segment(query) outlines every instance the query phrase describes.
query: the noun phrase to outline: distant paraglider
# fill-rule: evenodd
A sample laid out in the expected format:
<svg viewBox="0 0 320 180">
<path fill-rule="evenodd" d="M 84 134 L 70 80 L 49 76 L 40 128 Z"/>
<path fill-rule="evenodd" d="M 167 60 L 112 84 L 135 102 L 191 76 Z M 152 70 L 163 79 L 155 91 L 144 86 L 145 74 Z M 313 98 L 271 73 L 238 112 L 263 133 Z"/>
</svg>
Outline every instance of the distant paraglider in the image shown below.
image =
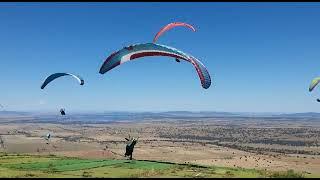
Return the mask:
<svg viewBox="0 0 320 180">
<path fill-rule="evenodd" d="M 1 135 L 0 137 L 0 147 L 4 149 L 5 149 L 5 145 L 3 140 Z"/>
<path fill-rule="evenodd" d="M 60 112 L 62 116 L 66 115 L 65 110 L 66 109 L 62 108 L 61 107 Z"/>
<path fill-rule="evenodd" d="M 211 84 L 211 80 L 209 72 L 206 68 L 199 60 L 194 57 L 176 49 L 168 46 L 152 43 L 146 43 L 144 44 L 138 44 L 129 46 L 111 54 L 104 62 L 100 69 L 99 74 L 103 74 L 109 71 L 119 65 L 131 60 L 144 57 L 151 56 L 162 56 L 173 57 L 179 63 L 181 59 L 191 63 L 195 68 L 197 72 L 201 82 L 203 88 L 208 89 Z"/>
<path fill-rule="evenodd" d="M 41 86 L 41 89 L 44 89 L 47 85 L 48 84 L 52 81 L 60 77 L 68 75 L 73 77 L 79 81 L 80 85 L 83 85 L 84 83 L 84 81 L 80 76 L 69 73 L 55 73 L 47 77 Z"/>
<path fill-rule="evenodd" d="M 320 81 L 320 77 L 316 77 L 318 78 L 314 78 L 311 83 L 309 87 L 309 92 L 313 91 L 314 88 L 318 85 Z M 320 102 L 320 100 L 318 97 L 317 102 Z"/>
<path fill-rule="evenodd" d="M 168 24 L 162 28 L 161 29 L 156 35 L 153 40 L 153 43 L 157 43 L 156 42 L 161 35 L 165 32 L 175 27 L 182 26 L 187 27 L 193 31 L 195 32 L 196 31 L 194 27 L 191 25 L 186 23 L 180 22 L 176 22 Z"/>
<path fill-rule="evenodd" d="M 49 144 L 49 141 L 51 137 L 51 134 L 49 133 L 45 136 L 45 140 L 48 142 L 45 144 Z"/>
<path fill-rule="evenodd" d="M 41 86 L 41 89 L 44 89 L 49 83 L 58 78 L 64 76 L 71 76 L 76 79 L 77 79 L 80 84 L 80 85 L 84 85 L 84 81 L 83 78 L 77 75 L 76 75 L 69 73 L 54 73 L 47 77 Z M 60 109 L 60 112 L 62 116 L 65 115 L 65 109 Z"/>
</svg>

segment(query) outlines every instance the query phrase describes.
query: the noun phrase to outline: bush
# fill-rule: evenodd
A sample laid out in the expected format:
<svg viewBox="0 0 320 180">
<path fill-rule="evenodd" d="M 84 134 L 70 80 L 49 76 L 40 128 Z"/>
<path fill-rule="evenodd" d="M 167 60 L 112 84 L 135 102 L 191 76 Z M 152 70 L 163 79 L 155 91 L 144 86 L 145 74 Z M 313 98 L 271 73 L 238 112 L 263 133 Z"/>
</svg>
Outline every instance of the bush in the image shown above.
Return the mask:
<svg viewBox="0 0 320 180">
<path fill-rule="evenodd" d="M 35 175 L 31 173 L 26 173 L 26 175 L 24 176 L 29 177 L 34 177 Z"/>
<path fill-rule="evenodd" d="M 51 163 L 49 163 L 47 172 L 52 173 L 56 171 L 56 170 L 53 164 Z"/>
<path fill-rule="evenodd" d="M 85 177 L 92 177 L 92 176 L 89 172 L 85 171 L 83 171 L 82 176 Z"/>
<path fill-rule="evenodd" d="M 296 173 L 291 169 L 285 172 L 276 172 L 271 175 L 271 177 L 276 178 L 304 178 L 303 174 L 299 173 Z"/>
<path fill-rule="evenodd" d="M 233 176 L 234 174 L 230 171 L 226 171 L 225 175 L 228 176 Z"/>
</svg>

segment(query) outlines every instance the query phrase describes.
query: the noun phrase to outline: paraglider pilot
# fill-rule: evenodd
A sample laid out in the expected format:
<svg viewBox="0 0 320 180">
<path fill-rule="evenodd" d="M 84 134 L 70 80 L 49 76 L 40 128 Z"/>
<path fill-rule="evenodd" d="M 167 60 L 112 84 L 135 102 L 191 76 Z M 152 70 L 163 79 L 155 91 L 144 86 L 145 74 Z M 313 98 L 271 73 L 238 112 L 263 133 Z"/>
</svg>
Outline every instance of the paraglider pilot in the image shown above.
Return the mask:
<svg viewBox="0 0 320 180">
<path fill-rule="evenodd" d="M 132 160 L 132 156 L 134 148 L 134 147 L 136 144 L 138 139 L 132 138 L 130 140 L 130 135 L 128 140 L 128 138 L 124 138 L 128 141 L 127 142 L 125 156 L 126 158 L 126 156 L 130 156 L 130 158 L 128 159 Z"/>
<path fill-rule="evenodd" d="M 61 115 L 65 115 L 65 109 L 62 109 L 61 107 L 60 111 Z"/>
</svg>

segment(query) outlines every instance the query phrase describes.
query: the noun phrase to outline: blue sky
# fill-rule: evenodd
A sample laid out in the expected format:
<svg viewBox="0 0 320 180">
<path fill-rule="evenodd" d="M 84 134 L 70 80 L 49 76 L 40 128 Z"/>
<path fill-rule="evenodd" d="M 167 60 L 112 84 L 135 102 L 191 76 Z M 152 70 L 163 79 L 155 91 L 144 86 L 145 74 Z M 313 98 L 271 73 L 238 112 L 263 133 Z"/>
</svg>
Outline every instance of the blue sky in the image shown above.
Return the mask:
<svg viewBox="0 0 320 180">
<path fill-rule="evenodd" d="M 0 3 L 0 75 L 1 89 L 0 100 L 7 110 L 42 111 L 57 111 L 61 106 L 71 111 L 163 111 L 172 110 L 254 112 L 303 112 L 308 111 L 320 112 L 320 104 L 315 101 L 320 94 L 319 87 L 312 93 L 308 93 L 308 87 L 312 79 L 320 75 L 320 3 L 123 3 Z M 197 33 L 181 27 L 168 31 L 159 38 L 158 43 L 175 47 L 200 59 L 210 72 L 213 82 L 209 89 L 202 89 L 196 70 L 187 62 L 177 63 L 172 59 L 164 57 L 150 57 L 124 64 L 103 75 L 97 73 L 105 58 L 115 51 L 130 44 L 150 42 L 161 27 L 175 21 L 190 23 L 196 28 Z M 45 77 L 56 72 L 68 72 L 78 74 L 85 79 L 85 86 L 80 86 L 73 78 L 65 77 L 55 80 L 43 90 L 39 89 Z"/>
</svg>

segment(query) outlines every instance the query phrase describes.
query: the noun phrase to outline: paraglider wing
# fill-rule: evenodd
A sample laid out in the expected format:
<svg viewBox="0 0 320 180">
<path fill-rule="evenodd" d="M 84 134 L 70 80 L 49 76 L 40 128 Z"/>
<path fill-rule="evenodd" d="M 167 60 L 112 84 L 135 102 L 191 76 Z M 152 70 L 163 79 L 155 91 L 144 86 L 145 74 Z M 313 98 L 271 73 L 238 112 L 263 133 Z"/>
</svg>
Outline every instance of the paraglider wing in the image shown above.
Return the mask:
<svg viewBox="0 0 320 180">
<path fill-rule="evenodd" d="M 153 40 L 154 44 L 160 36 L 165 32 L 175 27 L 180 26 L 184 26 L 189 28 L 195 32 L 196 31 L 194 27 L 191 25 L 186 23 L 178 22 L 173 22 L 175 23 L 171 23 L 167 25 L 162 28 L 161 29 L 156 35 Z"/>
<path fill-rule="evenodd" d="M 206 89 L 210 87 L 211 83 L 211 79 L 209 73 L 204 65 L 200 61 L 193 57 L 185 53 L 174 48 L 163 45 L 151 43 L 146 43 L 144 44 L 131 45 L 111 54 L 104 62 L 100 69 L 99 74 L 103 74 L 109 71 L 119 65 L 131 60 L 143 57 L 152 56 L 161 56 L 172 57 L 176 59 L 183 60 L 192 63 L 196 70 L 198 74 L 201 81 L 202 87 Z"/>
<path fill-rule="evenodd" d="M 44 139 L 49 140 L 51 136 L 51 134 L 49 133 L 45 135 L 47 136 L 44 137 Z"/>
<path fill-rule="evenodd" d="M 69 73 L 55 73 L 47 77 L 41 86 L 41 89 L 45 89 L 43 88 L 52 81 L 62 76 L 64 76 L 68 75 L 73 77 L 79 81 L 80 85 L 83 85 L 84 84 L 84 80 L 79 76 Z"/>
<path fill-rule="evenodd" d="M 310 92 L 318 85 L 320 81 L 320 77 L 313 79 L 309 87 L 309 92 Z"/>
<path fill-rule="evenodd" d="M 309 92 L 310 92 L 318 85 L 320 81 L 320 77 L 313 79 L 309 87 Z M 320 102 L 320 99 L 317 99 L 317 102 Z"/>
<path fill-rule="evenodd" d="M 201 82 L 203 88 L 208 89 L 210 87 L 211 83 L 211 78 L 209 73 L 207 69 L 200 61 L 193 57 L 191 57 L 191 62 L 194 66 L 197 72 Z"/>
</svg>

